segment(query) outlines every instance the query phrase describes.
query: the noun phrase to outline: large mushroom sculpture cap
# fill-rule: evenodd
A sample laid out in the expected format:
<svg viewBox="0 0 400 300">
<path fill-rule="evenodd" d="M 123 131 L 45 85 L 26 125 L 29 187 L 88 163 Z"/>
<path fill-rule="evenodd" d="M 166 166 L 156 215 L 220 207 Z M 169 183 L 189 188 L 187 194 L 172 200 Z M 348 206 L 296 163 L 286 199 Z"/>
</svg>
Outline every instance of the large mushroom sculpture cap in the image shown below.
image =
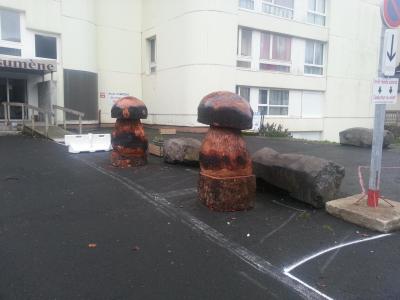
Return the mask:
<svg viewBox="0 0 400 300">
<path fill-rule="evenodd" d="M 134 97 L 125 97 L 116 101 L 112 108 L 111 113 L 111 118 L 124 119 L 137 120 L 142 119 L 146 119 L 148 114 L 146 105 L 140 100 Z"/>
<path fill-rule="evenodd" d="M 248 102 L 242 97 L 229 91 L 218 91 L 220 92 L 215 92 L 208 95 L 203 98 L 198 107 L 198 122 L 209 125 L 214 126 L 224 127 L 238 129 L 240 130 L 251 129 L 252 127 L 253 112 Z"/>
</svg>

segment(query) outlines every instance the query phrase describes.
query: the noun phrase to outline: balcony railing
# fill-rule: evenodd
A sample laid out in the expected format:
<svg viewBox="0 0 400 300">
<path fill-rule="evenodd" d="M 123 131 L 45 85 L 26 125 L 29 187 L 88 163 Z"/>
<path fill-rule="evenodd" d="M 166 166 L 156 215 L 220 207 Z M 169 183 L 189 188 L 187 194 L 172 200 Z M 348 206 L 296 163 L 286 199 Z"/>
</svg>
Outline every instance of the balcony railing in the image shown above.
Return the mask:
<svg viewBox="0 0 400 300">
<path fill-rule="evenodd" d="M 70 114 L 74 115 L 78 117 L 79 133 L 82 134 L 82 118 L 84 117 L 84 113 L 56 105 L 52 105 L 52 110 L 40 108 L 26 103 L 14 102 L 3 102 L 3 107 L 4 125 L 7 126 L 12 121 L 21 122 L 23 126 L 27 122 L 31 121 L 32 133 L 34 132 L 35 126 L 35 112 L 37 112 L 39 116 L 42 115 L 44 119 L 45 123 L 45 135 L 48 136 L 49 126 L 53 123 L 57 126 L 59 125 L 57 119 L 57 110 L 62 111 L 63 115 L 63 124 L 65 131 L 67 128 L 66 114 Z M 21 117 L 18 119 L 13 119 L 11 111 L 11 107 L 19 107 L 21 110 Z M 28 112 L 31 110 L 31 113 Z M 54 120 L 51 119 L 54 118 Z"/>
<path fill-rule="evenodd" d="M 385 125 L 391 125 L 400 126 L 400 110 L 396 111 L 397 110 L 388 110 L 387 112 L 386 110 Z"/>
<path fill-rule="evenodd" d="M 18 102 L 3 102 L 4 123 L 6 127 L 11 121 L 20 121 L 24 126 L 25 122 L 31 121 L 32 133 L 35 128 L 35 116 L 34 112 L 43 115 L 45 122 L 45 135 L 48 136 L 48 131 L 51 119 L 54 115 L 52 111 L 40 108 L 29 104 Z M 21 110 L 21 119 L 13 119 L 11 112 L 11 107 L 19 107 Z M 30 110 L 33 112 L 29 113 L 29 111 Z M 29 119 L 30 116 L 30 120 Z"/>
<path fill-rule="evenodd" d="M 67 114 L 71 114 L 77 116 L 78 116 L 79 128 L 79 134 L 82 134 L 82 118 L 83 118 L 85 114 L 81 112 L 56 105 L 52 105 L 53 111 L 53 113 L 55 117 L 55 125 L 59 126 L 58 125 L 57 118 L 57 110 L 58 110 L 62 111 L 63 115 L 63 124 L 64 130 L 67 130 L 67 120 L 66 116 Z"/>
<path fill-rule="evenodd" d="M 278 16 L 284 18 L 293 19 L 294 11 L 294 9 L 292 8 L 282 6 L 270 3 L 264 2 L 262 4 L 262 12 L 273 15 Z"/>
</svg>

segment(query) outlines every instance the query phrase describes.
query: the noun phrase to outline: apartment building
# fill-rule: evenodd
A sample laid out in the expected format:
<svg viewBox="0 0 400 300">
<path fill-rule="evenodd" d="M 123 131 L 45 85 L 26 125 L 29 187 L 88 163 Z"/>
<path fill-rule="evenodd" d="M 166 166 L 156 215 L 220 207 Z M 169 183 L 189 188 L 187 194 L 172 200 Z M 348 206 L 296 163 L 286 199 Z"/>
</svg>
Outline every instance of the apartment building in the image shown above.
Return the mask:
<svg viewBox="0 0 400 300">
<path fill-rule="evenodd" d="M 149 121 L 154 123 L 196 126 L 196 107 L 202 96 L 213 90 L 225 90 L 236 91 L 250 101 L 253 111 L 266 114 L 265 121 L 281 124 L 299 138 L 338 141 L 338 131 L 355 126 L 372 127 L 374 107 L 371 102 L 371 82 L 377 75 L 381 24 L 380 11 L 380 1 L 362 0 L 262 0 L 186 1 L 174 1 L 166 3 L 152 0 L 143 2 L 142 42 L 143 46 L 143 97 L 149 106 L 151 114 Z M 152 66 L 158 65 L 155 72 L 150 69 L 149 40 L 156 40 L 156 54 Z"/>
<path fill-rule="evenodd" d="M 110 112 L 114 100 L 123 95 L 130 94 L 142 98 L 148 106 L 149 116 L 146 123 L 182 126 L 201 126 L 197 122 L 197 106 L 203 96 L 215 90 L 235 91 L 247 99 L 256 113 L 265 114 L 265 122 L 282 124 L 297 138 L 338 141 L 338 131 L 355 126 L 372 127 L 374 107 L 371 102 L 372 81 L 377 75 L 381 22 L 379 0 L 171 0 L 24 0 L 0 0 L 1 47 L 20 49 L 20 56 L 0 49 L 0 59 L 30 60 L 41 64 L 43 60 L 57 67 L 51 70 L 28 71 L 16 68 L 11 70 L 0 65 L 0 82 L 10 79 L 9 86 L 16 86 L 14 79 L 23 77 L 26 88 L 24 101 L 39 105 L 49 105 L 42 98 L 51 87 L 54 96 L 50 97 L 53 103 L 85 112 L 87 122 L 112 123 Z M 3 39 L 3 27 L 21 33 L 18 40 Z M 0 99 L 12 100 L 12 93 L 0 92 Z M 16 15 L 19 19 L 19 30 L 15 29 Z M 6 15 L 13 14 L 14 22 Z"/>
</svg>

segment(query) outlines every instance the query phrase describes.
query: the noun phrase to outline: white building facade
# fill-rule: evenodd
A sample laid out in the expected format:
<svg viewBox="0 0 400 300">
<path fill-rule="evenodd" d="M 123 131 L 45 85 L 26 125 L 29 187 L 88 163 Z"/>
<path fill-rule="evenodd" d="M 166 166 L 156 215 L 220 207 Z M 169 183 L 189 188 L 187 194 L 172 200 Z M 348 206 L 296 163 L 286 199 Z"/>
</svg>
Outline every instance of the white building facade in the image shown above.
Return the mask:
<svg viewBox="0 0 400 300">
<path fill-rule="evenodd" d="M 56 95 L 51 101 L 60 105 L 85 112 L 87 122 L 113 123 L 110 113 L 113 100 L 128 93 L 143 99 L 150 111 L 146 123 L 179 126 L 201 126 L 197 122 L 197 107 L 202 97 L 213 91 L 220 90 L 236 91 L 249 101 L 254 111 L 265 114 L 265 122 L 281 124 L 297 138 L 337 141 L 340 130 L 355 126 L 372 127 L 374 107 L 371 102 L 372 82 L 377 75 L 381 24 L 380 0 L 126 0 L 108 1 L 104 0 L 0 0 L 1 12 L 16 14 L 20 17 L 20 40 L 10 41 L 1 37 L 0 57 L 15 57 L 11 54 L 1 52 L 2 47 L 21 48 L 19 59 L 42 59 L 57 63 L 57 72 L 34 73 L 20 70 L 16 72 L 0 68 L 0 80 L 24 77 L 27 86 L 24 101 L 37 105 L 41 105 L 40 82 L 55 81 Z M 45 44 L 44 54 L 39 51 L 42 40 Z"/>
<path fill-rule="evenodd" d="M 97 123 L 104 113 L 105 120 L 110 122 L 110 107 L 101 96 L 99 91 L 107 91 L 122 90 L 130 94 L 141 96 L 141 0 L 128 1 L 88 0 L 0 0 L 0 102 L 22 102 L 48 109 L 53 104 L 84 112 L 86 123 Z M 11 112 L 11 119 L 18 120 L 21 116 L 21 108 L 14 108 Z M 0 119 L 5 117 L 0 106 Z M 28 67 L 30 63 L 37 68 L 33 70 Z M 43 68 L 48 65 L 52 66 L 51 71 Z"/>
</svg>

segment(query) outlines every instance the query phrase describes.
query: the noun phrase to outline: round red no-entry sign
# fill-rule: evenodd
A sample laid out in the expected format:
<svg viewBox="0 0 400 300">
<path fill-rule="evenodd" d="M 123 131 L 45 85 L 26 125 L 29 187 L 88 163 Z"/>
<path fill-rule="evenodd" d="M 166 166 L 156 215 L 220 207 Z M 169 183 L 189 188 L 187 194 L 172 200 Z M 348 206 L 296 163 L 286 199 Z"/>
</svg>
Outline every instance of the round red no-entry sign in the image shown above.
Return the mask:
<svg viewBox="0 0 400 300">
<path fill-rule="evenodd" d="M 388 27 L 392 28 L 396 28 L 400 26 L 400 0 L 384 0 L 382 11 L 382 16 L 384 20 Z"/>
</svg>

